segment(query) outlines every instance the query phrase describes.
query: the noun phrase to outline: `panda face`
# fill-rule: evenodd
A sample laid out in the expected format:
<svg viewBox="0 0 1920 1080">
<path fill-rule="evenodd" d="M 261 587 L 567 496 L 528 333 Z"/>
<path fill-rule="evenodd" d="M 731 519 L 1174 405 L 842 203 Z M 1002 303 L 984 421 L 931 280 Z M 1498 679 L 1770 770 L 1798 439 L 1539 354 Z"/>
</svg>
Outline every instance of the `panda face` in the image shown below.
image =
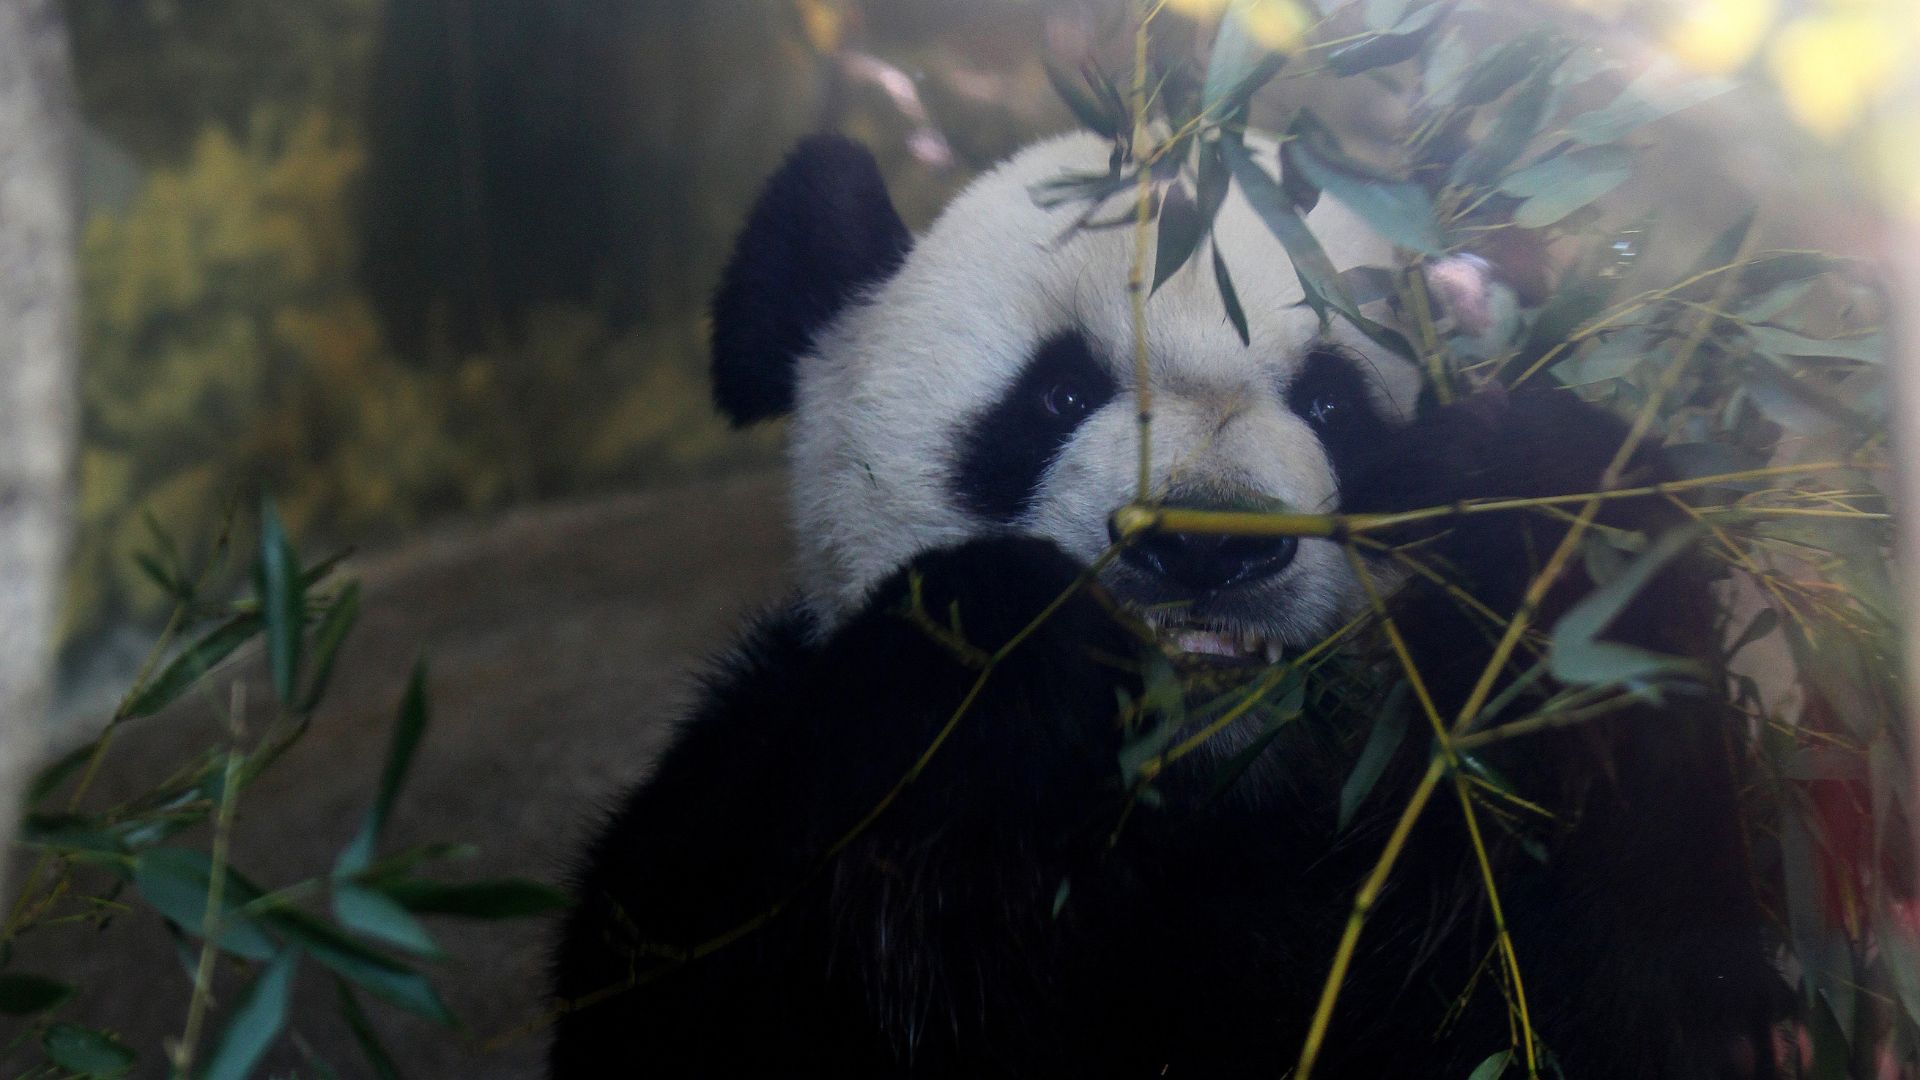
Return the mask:
<svg viewBox="0 0 1920 1080">
<path fill-rule="evenodd" d="M 1139 473 L 1132 326 L 1127 280 L 1134 241 L 1131 228 L 1071 229 L 1084 206 L 1039 207 L 1029 187 L 1069 172 L 1103 172 L 1111 147 L 1092 135 L 1073 135 L 1035 145 L 971 185 L 909 250 L 889 207 L 879 222 L 843 222 L 831 242 L 894 251 L 893 264 L 835 285 L 798 274 L 789 289 L 837 295 L 791 322 L 811 324 L 784 377 L 791 378 L 793 495 L 801 590 L 824 628 L 856 608 L 872 586 L 919 552 L 1007 529 L 1041 535 L 1088 562 L 1110 547 L 1109 515 L 1134 497 Z M 1244 345 L 1227 319 L 1204 249 L 1147 302 L 1154 498 L 1171 506 L 1325 512 L 1339 508 L 1355 462 L 1409 408 L 1418 378 L 1405 362 L 1383 356 L 1343 324 L 1323 332 L 1286 253 L 1235 189 L 1219 215 L 1214 234 L 1247 315 L 1251 342 Z M 1341 549 L 1324 540 L 1156 536 L 1131 547 L 1104 571 L 1103 583 L 1167 631 L 1168 641 L 1186 652 L 1254 657 L 1317 639 L 1360 602 L 1361 593 Z M 1337 266 L 1390 265 L 1391 249 L 1329 197 L 1307 219 Z M 729 372 L 718 331 L 756 309 L 741 305 L 742 263 L 755 258 L 755 214 L 716 309 L 716 369 L 725 406 Z M 812 194 L 841 198 L 878 181 L 812 176 L 787 182 L 786 214 Z M 1099 211 L 1102 219 L 1126 210 L 1124 195 Z M 1255 145 L 1260 159 L 1272 160 L 1272 144 Z"/>
</svg>

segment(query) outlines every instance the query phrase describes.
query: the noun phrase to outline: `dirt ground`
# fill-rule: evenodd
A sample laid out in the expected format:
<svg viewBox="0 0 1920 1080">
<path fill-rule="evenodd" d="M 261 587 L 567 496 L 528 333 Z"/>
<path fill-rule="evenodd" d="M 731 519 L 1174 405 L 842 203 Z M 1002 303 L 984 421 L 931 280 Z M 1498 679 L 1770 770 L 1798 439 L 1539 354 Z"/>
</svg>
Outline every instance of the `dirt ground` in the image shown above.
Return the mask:
<svg viewBox="0 0 1920 1080">
<path fill-rule="evenodd" d="M 778 476 L 756 475 L 702 486 L 517 512 L 493 524 L 450 529 L 347 568 L 365 586 L 362 620 L 342 655 L 331 696 L 305 739 L 252 789 L 240 805 L 235 864 L 268 888 L 324 873 L 358 826 L 376 784 L 394 711 L 416 656 L 430 663 L 431 725 L 388 831 L 387 850 L 430 839 L 477 842 L 480 856 L 453 869 L 461 877 L 520 875 L 557 879 L 604 806 L 642 773 L 695 689 L 693 676 L 749 615 L 782 597 L 788 549 L 784 498 Z M 551 919 L 504 923 L 432 922 L 450 961 L 437 980 L 465 1032 L 448 1032 L 376 1003 L 373 1018 L 407 1077 L 539 1077 L 546 1036 L 538 1031 L 488 1045 L 539 1016 Z M 13 969 L 45 973 L 86 988 L 64 1016 L 116 1032 L 141 1051 L 140 1076 L 162 1076 L 162 1039 L 180 1031 L 191 984 L 156 915 L 123 916 L 102 934 L 55 928 L 22 939 Z M 102 797 L 134 794 L 212 738 L 206 710 L 183 709 L 135 725 L 117 742 L 97 786 Z M 294 1005 L 295 1029 L 344 1077 L 369 1074 L 346 1029 L 335 1021 L 331 984 L 307 964 Z M 17 1076 L 21 1059 L 0 1054 L 0 1075 Z"/>
</svg>

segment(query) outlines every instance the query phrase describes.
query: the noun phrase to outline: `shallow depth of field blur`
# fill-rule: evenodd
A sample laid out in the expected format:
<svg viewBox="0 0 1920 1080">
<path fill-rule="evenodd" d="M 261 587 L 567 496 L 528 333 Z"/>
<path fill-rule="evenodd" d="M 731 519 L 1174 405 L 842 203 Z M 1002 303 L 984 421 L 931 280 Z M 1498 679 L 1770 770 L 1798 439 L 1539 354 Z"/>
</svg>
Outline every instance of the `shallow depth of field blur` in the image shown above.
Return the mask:
<svg viewBox="0 0 1920 1080">
<path fill-rule="evenodd" d="M 477 873 L 551 880 L 593 807 L 646 763 L 689 684 L 681 674 L 784 586 L 780 430 L 732 432 L 712 414 L 705 373 L 705 305 L 758 185 L 802 134 L 835 128 L 874 150 L 908 225 L 920 229 L 967 179 L 1033 138 L 1074 127 L 1060 74 L 1126 69 L 1135 3 L 1097 0 L 66 0 L 83 125 L 80 522 L 64 612 L 59 713 L 69 747 L 126 711 L 150 647 L 230 520 L 234 549 L 311 563 L 341 551 L 367 583 L 365 612 L 323 707 L 315 693 L 295 710 L 304 740 L 235 824 L 236 862 L 281 883 L 323 872 L 360 824 L 375 787 L 416 654 L 430 661 L 434 723 L 394 817 L 397 843 L 482 840 Z M 1254 124 L 1283 131 L 1303 106 L 1337 135 L 1347 163 L 1391 170 L 1430 105 L 1505 46 L 1544 30 L 1577 44 L 1560 108 L 1598 112 L 1641 77 L 1662 88 L 1590 162 L 1507 230 L 1535 255 L 1505 297 L 1508 334 L 1540 318 L 1564 281 L 1681 281 L 1721 246 L 1838 255 L 1832 280 L 1788 280 L 1724 318 L 1779 367 L 1777 382 L 1695 425 L 1715 438 L 1738 407 L 1782 444 L 1724 446 L 1730 461 L 1806 462 L 1841 444 L 1884 477 L 1887 440 L 1848 423 L 1888 415 L 1877 366 L 1888 349 L 1876 279 L 1896 237 L 1920 235 L 1920 5 L 1900 0 L 1238 0 L 1267 46 L 1291 50 L 1332 25 L 1389 57 L 1362 69 L 1295 61 L 1254 100 Z M 1860 634 L 1822 675 L 1777 632 L 1799 612 L 1817 621 L 1825 581 L 1892 623 L 1883 513 L 1876 535 L 1802 545 L 1805 596 L 1735 596 L 1757 730 L 1820 826 L 1798 882 L 1829 923 L 1793 929 L 1799 974 L 1846 1037 L 1802 1033 L 1810 1048 L 1847 1044 L 1853 1060 L 1807 1057 L 1819 1076 L 1915 1059 L 1920 983 L 1920 939 L 1905 839 L 1907 787 L 1888 637 Z M 459 1037 L 411 1017 L 333 1016 L 331 997 L 274 1060 L 302 1074 L 381 1027 L 408 1075 L 533 1075 L 543 929 L 482 927 L 445 938 Z M 23 946 L 40 971 L 78 987 L 71 1016 L 138 1047 L 146 1076 L 192 987 L 173 939 L 107 897 L 70 921 L 106 931 L 87 946 Z M 163 788 L 178 752 L 222 744 L 226 686 L 183 704 L 193 723 L 124 737 L 96 789 L 135 802 Z M 1665 330 L 1572 349 L 1553 376 L 1626 410 L 1638 402 L 1634 364 Z M 1226 0 L 1164 0 L 1162 50 L 1202 63 Z M 229 558 L 194 589 L 223 602 L 253 589 L 250 555 Z M 232 702 L 272 700 L 261 660 L 242 652 Z M 344 590 L 309 597 L 313 620 L 362 602 Z M 166 978 L 162 1020 L 133 984 Z M 263 496 L 285 530 L 258 541 Z M 1835 714 L 1858 703 L 1874 717 L 1870 732 Z M 18 1056 L 0 1024 L 0 1070 Z"/>
<path fill-rule="evenodd" d="M 65 615 L 70 691 L 121 668 L 168 601 L 131 558 L 146 539 L 141 516 L 202 540 L 229 501 L 271 490 L 296 535 L 379 548 L 437 522 L 586 493 L 678 482 L 774 460 L 776 438 L 729 436 L 708 410 L 702 366 L 702 308 L 754 188 L 799 134 L 829 126 L 863 137 L 879 155 L 910 225 L 921 226 L 959 183 L 1027 139 L 1071 124 L 1041 71 L 1046 52 L 1071 67 L 1111 42 L 1117 0 L 761 0 L 708 4 L 429 0 L 75 0 L 67 5 L 85 120 L 84 442 L 80 544 Z M 1455 18 L 1476 45 L 1504 34 L 1503 19 L 1557 19 L 1617 50 L 1665 53 L 1698 70 L 1752 82 L 1738 106 L 1703 121 L 1713 148 L 1664 161 L 1638 198 L 1664 208 L 1661 251 L 1682 251 L 1737 207 L 1687 179 L 1685 169 L 1708 167 L 1846 249 L 1877 235 L 1863 208 L 1877 198 L 1916 200 L 1914 115 L 1891 107 L 1914 68 L 1915 13 L 1903 2 L 1818 4 L 1791 15 L 1770 0 L 1707 0 L 1683 5 L 1581 0 L 1562 9 L 1540 4 L 1467 5 Z M 1391 146 L 1406 120 L 1406 87 L 1366 95 L 1307 76 L 1272 89 L 1268 124 L 1304 100 L 1350 135 Z M 1174 0 L 1172 10 L 1206 19 L 1212 0 Z"/>
</svg>

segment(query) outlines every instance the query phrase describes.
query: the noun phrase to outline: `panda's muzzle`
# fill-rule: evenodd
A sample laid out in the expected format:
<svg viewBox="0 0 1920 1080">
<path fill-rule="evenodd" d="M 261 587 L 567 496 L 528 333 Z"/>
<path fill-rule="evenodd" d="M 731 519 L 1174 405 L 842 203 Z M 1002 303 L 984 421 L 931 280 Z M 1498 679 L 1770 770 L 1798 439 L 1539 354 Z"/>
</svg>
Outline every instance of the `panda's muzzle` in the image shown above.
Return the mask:
<svg viewBox="0 0 1920 1080">
<path fill-rule="evenodd" d="M 1227 588 L 1257 584 L 1280 573 L 1292 562 L 1299 546 L 1296 536 L 1254 536 L 1161 532 L 1139 536 L 1121 549 L 1121 560 L 1136 571 L 1161 580 L 1195 596 L 1207 595 Z M 1117 527 L 1110 521 L 1108 534 L 1116 544 L 1121 540 Z"/>
</svg>

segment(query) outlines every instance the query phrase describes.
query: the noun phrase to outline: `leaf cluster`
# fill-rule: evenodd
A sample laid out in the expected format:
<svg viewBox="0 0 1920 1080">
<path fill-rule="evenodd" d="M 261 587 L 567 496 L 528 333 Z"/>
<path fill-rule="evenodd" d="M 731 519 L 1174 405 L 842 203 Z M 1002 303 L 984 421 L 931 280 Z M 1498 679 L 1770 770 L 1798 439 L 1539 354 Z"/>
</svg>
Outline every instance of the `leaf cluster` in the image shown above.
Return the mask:
<svg viewBox="0 0 1920 1080">
<path fill-rule="evenodd" d="M 337 1003 L 377 1075 L 397 1075 L 362 1005 L 363 996 L 456 1028 L 426 966 L 447 960 L 422 916 L 508 919 L 540 914 L 565 902 L 557 890 L 528 880 L 451 881 L 421 872 L 471 850 L 446 843 L 383 852 L 381 839 L 429 723 L 425 667 L 417 665 L 400 704 L 379 785 L 361 826 L 325 876 L 269 888 L 257 884 L 229 859 L 231 821 L 242 796 L 310 727 L 360 609 L 358 583 L 333 580 L 338 557 L 303 563 L 271 502 L 265 502 L 251 551 L 251 592 L 228 602 L 209 598 L 206 588 L 233 556 L 231 518 L 206 556 L 189 565 L 171 536 L 149 517 L 152 545 L 140 565 L 177 602 L 173 618 L 141 673 L 98 735 L 41 770 L 32 780 L 20 843 L 37 857 L 0 927 L 0 1011 L 25 1021 L 13 1043 L 36 1042 L 50 1074 L 101 1077 L 126 1076 L 141 1060 L 136 1049 L 74 1015 L 79 987 L 13 966 L 13 942 L 28 934 L 86 935 L 139 907 L 159 914 L 189 973 L 175 998 L 185 1024 L 165 1063 L 171 1076 L 231 1080 L 253 1075 L 295 1024 L 289 1007 L 296 973 L 304 965 L 333 981 Z M 87 788 L 123 724 L 168 722 L 196 697 L 227 717 L 227 739 L 193 756 L 162 782 L 115 805 L 91 806 Z M 263 725 L 247 722 L 236 657 L 258 649 L 272 690 L 271 715 Z M 314 1059 L 302 1040 L 294 1040 L 317 1075 L 331 1075 L 335 1064 Z M 218 1030 L 201 1037 L 207 1018 L 217 1011 Z M 215 977 L 235 992 L 213 996 Z"/>
<path fill-rule="evenodd" d="M 1435 720 L 1437 778 L 1454 783 L 1478 843 L 1480 817 L 1522 850 L 1541 853 L 1533 795 L 1488 769 L 1480 748 L 1686 693 L 1721 717 L 1748 783 L 1743 808 L 1757 887 L 1775 913 L 1818 1076 L 1852 1075 L 1884 1051 L 1909 1060 L 1920 1045 L 1920 958 L 1912 947 L 1911 796 L 1889 560 L 1893 533 L 1886 491 L 1886 302 L 1877 285 L 1846 257 L 1771 244 L 1775 224 L 1749 207 L 1716 236 L 1677 222 L 1622 217 L 1613 197 L 1644 182 L 1643 150 L 1672 130 L 1667 118 L 1734 88 L 1653 63 L 1638 72 L 1573 32 L 1525 25 L 1488 37 L 1482 2 L 1322 2 L 1314 31 L 1284 55 L 1258 46 L 1245 25 L 1248 3 L 1225 3 L 1209 58 L 1198 74 L 1155 68 L 1148 114 L 1137 115 L 1092 72 L 1082 88 L 1058 73 L 1054 82 L 1084 125 L 1115 141 L 1109 171 L 1039 184 L 1041 204 L 1080 204 L 1072 229 L 1110 227 L 1102 207 L 1136 185 L 1150 188 L 1153 288 L 1197 261 L 1229 196 L 1237 192 L 1289 254 L 1308 304 L 1323 320 L 1345 319 L 1385 349 L 1417 362 L 1439 403 L 1531 385 L 1581 396 L 1634 421 L 1604 490 L 1560 500 L 1499 499 L 1409 514 L 1430 521 L 1465 513 L 1541 514 L 1573 526 L 1564 550 L 1545 560 L 1534 584 L 1542 594 L 1561 574 L 1582 573 L 1595 587 L 1548 627 L 1484 606 L 1419 549 L 1374 538 L 1383 521 L 1196 514 L 1186 525 L 1345 538 L 1354 551 L 1445 587 L 1499 647 L 1465 714 Z M 1378 621 L 1346 642 L 1358 662 L 1291 659 L 1225 694 L 1188 683 L 1121 707 L 1133 726 L 1119 775 L 1148 807 L 1157 770 L 1221 729 L 1214 720 L 1278 695 L 1281 724 L 1338 685 L 1355 730 L 1337 816 L 1343 830 L 1368 809 L 1384 768 L 1407 738 L 1420 672 Z M 1287 118 L 1274 155 L 1246 136 L 1262 86 L 1303 76 L 1374 81 L 1412 106 L 1398 167 L 1368 164 L 1308 110 Z M 1717 654 L 1701 664 L 1609 641 L 1608 629 L 1677 559 L 1718 566 Z M 1339 200 L 1397 248 L 1397 263 L 1337 273 L 1306 222 L 1321 197 Z M 1515 1044 L 1492 1050 L 1475 1078 L 1551 1070 L 1551 1049 L 1531 1037 L 1515 956 L 1501 978 L 1515 1013 Z M 1627 496 L 1664 500 L 1684 526 L 1657 534 L 1597 524 L 1602 501 Z M 1486 312 L 1466 319 L 1432 283 L 1467 264 L 1486 274 Z M 1227 320 L 1247 342 L 1248 323 L 1217 245 L 1208 259 Z M 1657 447 L 1677 480 L 1634 489 L 1632 465 Z M 1150 527 L 1177 515 L 1145 504 L 1125 512 Z M 1489 870 L 1485 891 L 1498 923 L 1498 882 Z M 1311 1036 L 1298 1075 L 1307 1075 L 1317 1048 Z M 1388 875 L 1400 851 L 1390 846 L 1379 866 Z M 1427 788 L 1403 812 L 1421 814 Z M 1337 999 L 1337 965 L 1323 1007 Z"/>
</svg>

